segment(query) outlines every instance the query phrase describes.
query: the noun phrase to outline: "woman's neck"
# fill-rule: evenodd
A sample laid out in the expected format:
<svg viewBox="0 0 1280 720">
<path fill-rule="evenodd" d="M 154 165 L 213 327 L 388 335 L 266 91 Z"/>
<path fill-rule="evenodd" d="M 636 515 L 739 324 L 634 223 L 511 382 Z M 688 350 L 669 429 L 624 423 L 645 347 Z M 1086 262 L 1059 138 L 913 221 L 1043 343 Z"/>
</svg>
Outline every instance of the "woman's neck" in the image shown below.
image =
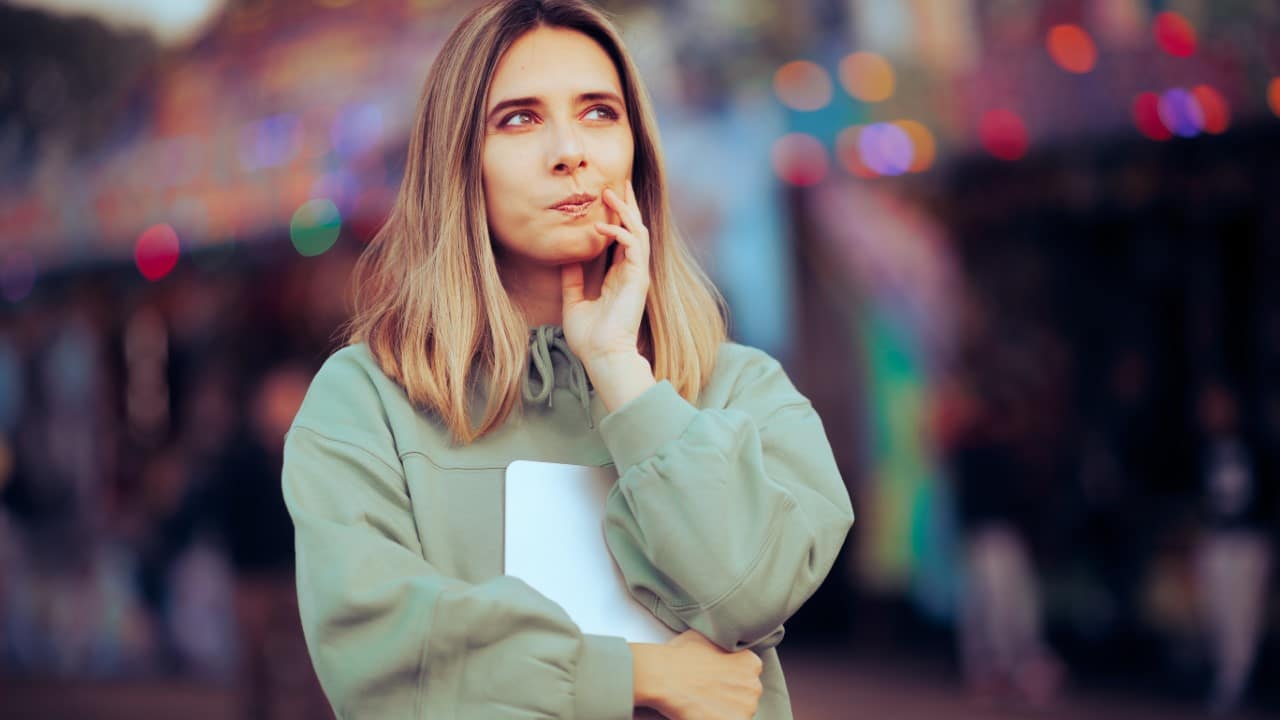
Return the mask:
<svg viewBox="0 0 1280 720">
<path fill-rule="evenodd" d="M 526 319 L 530 328 L 549 324 L 562 325 L 562 294 L 561 269 L 560 265 L 545 265 L 509 256 L 498 258 L 499 274 L 510 298 Z M 584 294 L 589 299 L 598 297 L 606 269 L 607 253 L 602 253 L 598 257 L 584 263 Z"/>
</svg>

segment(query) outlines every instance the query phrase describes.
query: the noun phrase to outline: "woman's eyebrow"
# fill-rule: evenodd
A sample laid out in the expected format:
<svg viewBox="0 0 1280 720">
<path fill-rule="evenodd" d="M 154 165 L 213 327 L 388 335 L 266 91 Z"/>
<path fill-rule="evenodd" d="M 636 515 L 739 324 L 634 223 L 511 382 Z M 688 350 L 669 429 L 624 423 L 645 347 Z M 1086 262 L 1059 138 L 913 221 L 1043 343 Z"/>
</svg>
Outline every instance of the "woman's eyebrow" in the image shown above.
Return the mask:
<svg viewBox="0 0 1280 720">
<path fill-rule="evenodd" d="M 541 97 L 534 96 L 504 99 L 495 104 L 488 114 L 490 120 L 503 110 L 513 107 L 527 107 L 540 108 L 545 104 Z M 623 101 L 616 93 L 609 91 L 592 91 L 579 94 L 575 99 L 577 103 L 607 100 L 622 105 Z"/>
</svg>

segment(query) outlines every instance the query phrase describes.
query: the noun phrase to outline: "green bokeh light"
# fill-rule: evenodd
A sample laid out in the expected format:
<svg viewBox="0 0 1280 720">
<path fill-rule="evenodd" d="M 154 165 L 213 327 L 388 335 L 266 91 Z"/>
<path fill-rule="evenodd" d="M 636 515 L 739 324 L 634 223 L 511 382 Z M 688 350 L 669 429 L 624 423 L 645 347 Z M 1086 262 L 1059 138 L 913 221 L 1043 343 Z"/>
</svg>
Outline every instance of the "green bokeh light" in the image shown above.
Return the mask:
<svg viewBox="0 0 1280 720">
<path fill-rule="evenodd" d="M 322 198 L 310 200 L 300 206 L 291 219 L 290 234 L 292 242 L 298 252 L 305 257 L 313 257 L 324 253 L 335 244 L 341 229 L 341 219 L 337 207 L 331 200 Z"/>
</svg>

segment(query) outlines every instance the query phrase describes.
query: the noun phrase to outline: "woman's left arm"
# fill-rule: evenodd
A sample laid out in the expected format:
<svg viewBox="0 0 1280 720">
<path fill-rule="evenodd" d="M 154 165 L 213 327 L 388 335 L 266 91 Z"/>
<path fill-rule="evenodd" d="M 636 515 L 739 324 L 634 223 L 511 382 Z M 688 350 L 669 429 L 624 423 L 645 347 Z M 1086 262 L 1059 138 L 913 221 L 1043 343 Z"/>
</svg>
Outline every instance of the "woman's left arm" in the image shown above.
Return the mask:
<svg viewBox="0 0 1280 720">
<path fill-rule="evenodd" d="M 772 646 L 781 640 L 781 625 L 812 595 L 829 571 L 853 522 L 853 510 L 821 423 L 810 402 L 796 390 L 779 364 L 761 351 L 737 348 L 750 354 L 727 408 L 699 409 L 684 400 L 667 380 L 654 384 L 604 418 L 599 429 L 621 475 L 607 503 L 606 540 L 633 594 L 669 625 L 681 630 L 690 626 L 726 650 Z"/>
<path fill-rule="evenodd" d="M 750 355 L 740 366 L 734 393 L 723 409 L 698 409 L 682 398 L 668 381 L 655 382 L 649 363 L 637 352 L 637 336 L 649 288 L 650 240 L 630 181 L 623 196 L 606 189 L 602 198 L 617 215 L 618 224 L 597 223 L 597 230 L 614 239 L 620 248 L 604 278 L 598 298 L 586 298 L 581 264 L 562 266 L 563 321 L 567 341 L 584 363 L 609 413 L 599 429 L 621 475 L 607 502 L 606 541 L 633 594 L 674 630 L 693 628 L 727 651 L 771 646 L 781 641 L 782 624 L 810 597 L 828 573 L 852 523 L 852 508 L 820 421 L 808 400 L 796 390 L 778 363 L 763 352 L 741 348 Z"/>
</svg>

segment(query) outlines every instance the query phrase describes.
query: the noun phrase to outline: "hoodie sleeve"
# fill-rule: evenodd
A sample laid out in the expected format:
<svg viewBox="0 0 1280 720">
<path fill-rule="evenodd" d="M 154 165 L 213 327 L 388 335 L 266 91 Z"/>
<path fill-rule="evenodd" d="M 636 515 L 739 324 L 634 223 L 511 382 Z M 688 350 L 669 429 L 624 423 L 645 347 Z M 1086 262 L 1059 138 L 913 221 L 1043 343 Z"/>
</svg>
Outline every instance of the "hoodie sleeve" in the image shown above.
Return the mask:
<svg viewBox="0 0 1280 720">
<path fill-rule="evenodd" d="M 782 624 L 812 595 L 828 573 L 854 520 L 851 504 L 820 421 L 809 401 L 795 389 L 778 362 L 759 351 L 753 351 L 725 408 L 698 409 L 683 399 L 668 381 L 663 380 L 603 419 L 600 430 L 620 475 L 607 501 L 606 540 L 633 595 L 674 629 L 693 628 L 726 650 L 775 646 L 782 638 Z"/>
<path fill-rule="evenodd" d="M 382 449 L 389 440 L 372 433 L 358 443 L 344 436 L 344 422 L 330 422 L 328 429 L 295 423 L 286 440 L 283 481 L 286 503 L 294 523 L 299 607 L 308 648 L 320 681 L 339 718 L 572 718 L 580 720 L 631 719 L 633 710 L 631 651 L 624 639 L 583 634 L 560 607 L 519 580 L 504 575 L 475 585 L 446 575 L 424 559 L 406 482 L 395 455 Z M 361 378 L 335 371 L 344 384 L 314 382 L 299 419 L 314 421 L 330 413 L 321 404 L 364 428 L 376 427 L 376 412 L 364 416 L 370 423 L 358 422 L 368 397 L 352 390 Z"/>
</svg>

